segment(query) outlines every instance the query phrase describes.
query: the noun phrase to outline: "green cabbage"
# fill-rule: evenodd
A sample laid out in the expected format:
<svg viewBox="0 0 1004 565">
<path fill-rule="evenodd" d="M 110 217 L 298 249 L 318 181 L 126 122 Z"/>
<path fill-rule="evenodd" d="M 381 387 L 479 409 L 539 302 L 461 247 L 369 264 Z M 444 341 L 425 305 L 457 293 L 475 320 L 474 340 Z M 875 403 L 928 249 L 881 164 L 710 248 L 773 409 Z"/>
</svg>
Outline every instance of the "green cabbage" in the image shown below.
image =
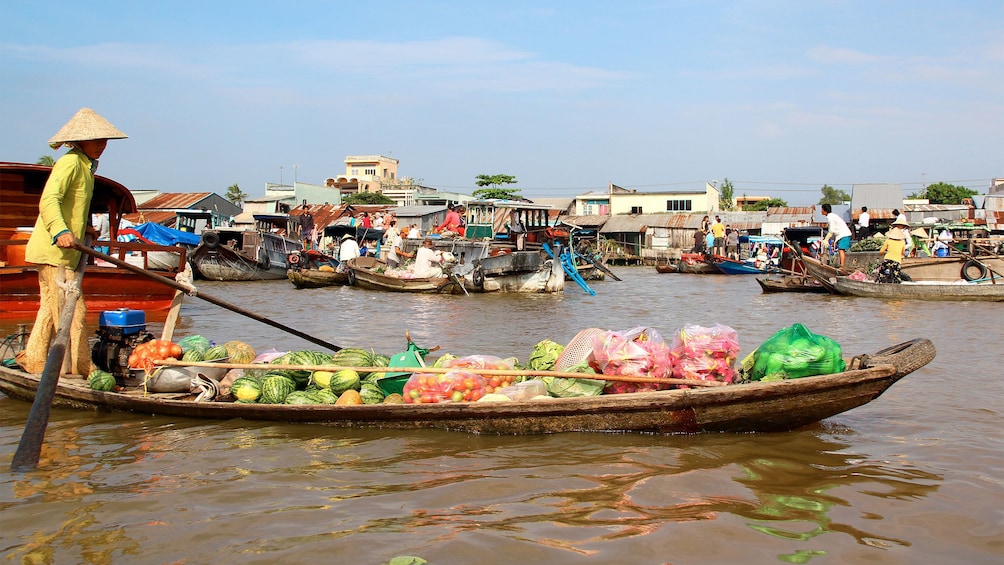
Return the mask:
<svg viewBox="0 0 1004 565">
<path fill-rule="evenodd" d="M 535 345 L 531 353 L 526 367 L 531 370 L 553 370 L 556 361 L 563 351 L 565 346 L 549 340 L 543 340 Z"/>
</svg>

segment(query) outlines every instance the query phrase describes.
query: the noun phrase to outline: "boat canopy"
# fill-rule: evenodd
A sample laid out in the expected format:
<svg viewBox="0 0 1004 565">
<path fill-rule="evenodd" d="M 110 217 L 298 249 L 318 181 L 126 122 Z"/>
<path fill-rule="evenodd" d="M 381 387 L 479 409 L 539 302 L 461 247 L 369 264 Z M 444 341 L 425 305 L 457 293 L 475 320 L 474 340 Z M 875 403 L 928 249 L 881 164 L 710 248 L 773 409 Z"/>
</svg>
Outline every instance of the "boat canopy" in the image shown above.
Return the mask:
<svg viewBox="0 0 1004 565">
<path fill-rule="evenodd" d="M 508 237 L 513 216 L 523 225 L 526 232 L 530 233 L 543 231 L 550 227 L 550 211 L 555 210 L 553 206 L 518 200 L 488 199 L 468 201 L 464 204 L 466 211 L 465 215 L 467 223 L 465 235 L 468 239 L 494 239 L 498 237 Z"/>
</svg>

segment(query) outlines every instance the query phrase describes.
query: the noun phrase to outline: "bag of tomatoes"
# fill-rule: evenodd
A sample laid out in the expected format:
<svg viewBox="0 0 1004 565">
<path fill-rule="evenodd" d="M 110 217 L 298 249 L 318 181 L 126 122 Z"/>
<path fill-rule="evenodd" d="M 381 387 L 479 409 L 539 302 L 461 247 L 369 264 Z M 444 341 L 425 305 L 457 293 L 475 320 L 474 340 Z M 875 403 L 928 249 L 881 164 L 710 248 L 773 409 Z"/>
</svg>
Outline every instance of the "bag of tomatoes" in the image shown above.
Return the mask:
<svg viewBox="0 0 1004 565">
<path fill-rule="evenodd" d="M 486 382 L 479 374 L 458 370 L 440 374 L 414 373 L 404 385 L 403 395 L 406 403 L 474 402 L 486 394 Z"/>
<path fill-rule="evenodd" d="M 139 344 L 128 358 L 128 364 L 130 368 L 139 369 L 150 370 L 154 367 L 154 362 L 168 359 L 179 360 L 183 355 L 183 351 L 180 345 L 169 340 L 161 340 L 155 339 Z"/>
</svg>

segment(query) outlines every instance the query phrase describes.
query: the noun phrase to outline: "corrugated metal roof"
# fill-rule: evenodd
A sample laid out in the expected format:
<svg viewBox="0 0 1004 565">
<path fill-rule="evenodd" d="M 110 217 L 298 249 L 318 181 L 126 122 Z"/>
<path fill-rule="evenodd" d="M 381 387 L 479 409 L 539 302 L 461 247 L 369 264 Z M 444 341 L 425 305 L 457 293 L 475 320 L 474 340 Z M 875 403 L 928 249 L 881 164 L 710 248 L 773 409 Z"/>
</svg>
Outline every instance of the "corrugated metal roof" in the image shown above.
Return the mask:
<svg viewBox="0 0 1004 565">
<path fill-rule="evenodd" d="M 642 214 L 638 215 L 618 215 L 610 216 L 599 231 L 602 233 L 637 233 L 641 232 L 643 227 L 650 225 L 648 215 Z"/>
<path fill-rule="evenodd" d="M 185 209 L 194 207 L 200 202 L 210 196 L 212 192 L 199 192 L 197 193 L 162 193 L 144 202 L 140 208 L 143 210 L 164 209 Z"/>
<path fill-rule="evenodd" d="M 137 213 L 125 214 L 123 218 L 135 224 L 148 223 L 156 223 L 168 227 L 172 227 L 176 224 L 177 214 L 173 211 L 160 211 L 155 210 L 151 211 L 145 211 Z"/>
<path fill-rule="evenodd" d="M 603 225 L 609 217 L 605 215 L 560 215 L 557 221 L 566 221 L 581 228 L 595 229 Z"/>
</svg>

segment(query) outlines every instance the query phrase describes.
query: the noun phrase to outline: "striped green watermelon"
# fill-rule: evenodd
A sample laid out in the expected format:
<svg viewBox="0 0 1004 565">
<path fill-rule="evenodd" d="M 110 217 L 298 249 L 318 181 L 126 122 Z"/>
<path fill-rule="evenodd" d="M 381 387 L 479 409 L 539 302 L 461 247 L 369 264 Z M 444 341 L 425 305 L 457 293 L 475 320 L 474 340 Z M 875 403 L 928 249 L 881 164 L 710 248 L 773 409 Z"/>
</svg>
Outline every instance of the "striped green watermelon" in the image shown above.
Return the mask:
<svg viewBox="0 0 1004 565">
<path fill-rule="evenodd" d="M 314 392 L 315 396 L 321 404 L 333 404 L 338 400 L 338 396 L 329 389 L 321 389 Z"/>
<path fill-rule="evenodd" d="M 281 404 L 285 402 L 286 397 L 296 389 L 296 385 L 293 380 L 282 374 L 273 373 L 269 373 L 262 379 L 261 386 L 261 395 L 259 399 L 259 403 L 266 404 Z"/>
<path fill-rule="evenodd" d="M 192 348 L 187 351 L 185 351 L 181 360 L 188 362 L 199 362 L 204 361 L 204 355 L 197 349 Z"/>
<path fill-rule="evenodd" d="M 369 382 L 362 382 L 360 389 L 360 394 L 364 404 L 377 404 L 382 403 L 385 397 L 384 393 L 376 384 Z"/>
<path fill-rule="evenodd" d="M 285 397 L 284 404 L 295 405 L 302 405 L 319 404 L 320 402 L 314 398 L 311 394 L 305 391 L 294 391 Z"/>
<path fill-rule="evenodd" d="M 226 358 L 228 355 L 227 349 L 223 345 L 219 345 L 211 348 L 205 351 L 203 355 L 205 361 L 211 361 Z"/>
<path fill-rule="evenodd" d="M 345 348 L 335 353 L 331 358 L 331 364 L 343 367 L 368 367 L 372 366 L 373 356 L 373 352 L 360 348 Z"/>
<path fill-rule="evenodd" d="M 112 373 L 100 370 L 96 370 L 91 372 L 87 379 L 90 387 L 93 390 L 105 392 L 113 391 L 116 385 L 116 381 L 114 376 Z"/>
<path fill-rule="evenodd" d="M 312 367 L 318 365 L 318 361 L 326 361 L 327 357 L 326 354 L 310 351 L 292 351 L 273 360 L 270 364 L 283 365 L 296 365 L 308 367 Z M 301 370 L 287 369 L 278 369 L 269 373 L 279 373 L 284 375 L 293 380 L 299 390 L 307 388 L 312 370 L 308 369 Z"/>
<path fill-rule="evenodd" d="M 343 369 L 334 373 L 329 383 L 329 387 L 333 393 L 340 395 L 348 390 L 359 390 L 361 381 L 359 374 L 355 370 L 349 369 Z"/>
</svg>

